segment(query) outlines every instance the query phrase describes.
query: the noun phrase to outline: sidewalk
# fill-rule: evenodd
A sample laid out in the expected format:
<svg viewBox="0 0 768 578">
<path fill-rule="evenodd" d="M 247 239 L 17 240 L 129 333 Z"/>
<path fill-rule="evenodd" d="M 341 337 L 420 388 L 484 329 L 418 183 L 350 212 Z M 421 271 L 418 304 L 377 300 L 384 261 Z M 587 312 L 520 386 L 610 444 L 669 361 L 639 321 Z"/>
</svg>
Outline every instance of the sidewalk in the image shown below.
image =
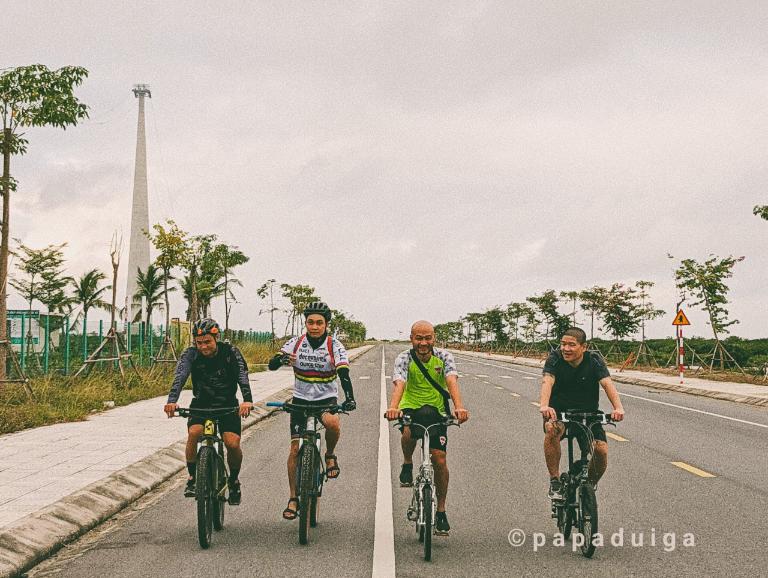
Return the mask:
<svg viewBox="0 0 768 578">
<path fill-rule="evenodd" d="M 708 397 L 759 406 L 768 407 L 768 386 L 710 380 L 692 377 L 685 377 L 682 386 L 679 382 L 679 377 L 647 371 L 628 370 L 620 371 L 616 367 L 611 367 L 611 376 L 615 382 L 637 385 Z M 514 357 L 506 355 L 467 351 L 451 350 L 455 353 L 541 369 L 545 361 L 539 359 L 519 357 Z"/>
<path fill-rule="evenodd" d="M 84 421 L 51 425 L 0 436 L 0 577 L 12 576 L 49 555 L 60 547 L 109 517 L 184 468 L 185 419 L 167 419 L 162 411 L 166 395 L 106 411 Z M 276 411 L 263 405 L 268 400 L 284 401 L 289 397 L 293 382 L 293 370 L 286 368 L 273 372 L 250 373 L 255 412 L 242 423 L 244 430 Z M 373 346 L 349 350 L 350 361 Z M 191 391 L 184 390 L 179 404 L 185 406 L 191 398 Z"/>
</svg>

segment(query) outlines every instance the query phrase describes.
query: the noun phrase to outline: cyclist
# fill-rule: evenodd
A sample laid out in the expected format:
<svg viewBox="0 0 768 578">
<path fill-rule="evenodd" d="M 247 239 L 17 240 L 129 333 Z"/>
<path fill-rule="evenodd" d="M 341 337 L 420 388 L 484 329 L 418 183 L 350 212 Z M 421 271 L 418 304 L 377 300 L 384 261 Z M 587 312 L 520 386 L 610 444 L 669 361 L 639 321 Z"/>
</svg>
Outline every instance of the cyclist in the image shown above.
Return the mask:
<svg viewBox="0 0 768 578">
<path fill-rule="evenodd" d="M 441 422 L 448 414 L 447 396 L 454 402 L 453 416 L 461 423 L 466 422 L 470 415 L 464 407 L 458 385 L 458 374 L 453 356 L 449 351 L 435 348 L 435 334 L 433 325 L 426 321 L 418 321 L 411 328 L 410 338 L 413 348 L 398 355 L 396 359 L 392 378 L 394 387 L 388 410 L 384 416 L 389 420 L 394 420 L 406 415 L 411 416 L 413 421 L 425 427 Z M 449 473 L 446 459 L 447 441 L 447 426 L 430 429 L 430 453 L 435 472 L 437 496 L 437 510 L 435 520 L 435 534 L 448 535 L 450 528 L 445 510 L 449 478 Z M 403 462 L 399 479 L 402 486 L 411 486 L 413 482 L 413 456 L 418 440 L 418 432 L 412 433 L 410 427 L 406 426 L 402 428 L 401 442 Z M 416 356 L 428 373 L 435 385 L 428 380 L 415 361 Z"/>
<path fill-rule="evenodd" d="M 193 345 L 183 352 L 177 364 L 171 389 L 164 410 L 169 418 L 174 416 L 178 400 L 187 378 L 191 375 L 193 387 L 193 399 L 189 407 L 200 409 L 212 409 L 238 406 L 236 395 L 238 386 L 242 393 L 243 401 L 239 406 L 238 414 L 232 413 L 221 416 L 219 424 L 221 435 L 227 451 L 227 460 L 230 472 L 228 483 L 230 505 L 240 505 L 241 491 L 239 477 L 242 461 L 242 452 L 240 446 L 241 418 L 249 415 L 253 406 L 247 364 L 239 350 L 235 346 L 219 341 L 221 331 L 217 322 L 209 317 L 196 322 L 193 327 Z M 195 497 L 195 483 L 197 444 L 202 435 L 205 418 L 196 416 L 188 418 L 188 437 L 186 447 L 186 459 L 189 476 L 184 493 L 186 497 Z"/>
<path fill-rule="evenodd" d="M 621 422 L 625 413 L 616 388 L 611 379 L 609 371 L 602 357 L 587 351 L 586 333 L 581 328 L 571 327 L 563 335 L 559 348 L 550 354 L 544 365 L 540 398 L 540 411 L 544 421 L 544 455 L 550 478 L 549 498 L 557 500 L 563 499 L 559 477 L 559 468 L 561 453 L 561 442 L 566 432 L 565 424 L 557 421 L 556 413 L 566 410 L 599 411 L 599 388 L 603 388 L 613 408 L 611 419 Z M 592 429 L 595 439 L 592 459 L 589 470 L 589 481 L 595 486 L 607 468 L 608 447 L 604 428 L 599 424 L 593 424 Z M 579 427 L 570 425 L 583 454 L 586 450 L 587 438 Z"/>
<path fill-rule="evenodd" d="M 341 342 L 328 334 L 328 325 L 332 316 L 331 310 L 326 303 L 318 301 L 307 305 L 303 311 L 307 332 L 289 340 L 269 362 L 269 369 L 274 371 L 285 365 L 292 365 L 295 377 L 292 403 L 316 406 L 335 406 L 338 402 L 340 383 L 345 395 L 344 411 L 353 411 L 356 407 L 349 371 L 349 363 L 346 350 Z M 300 439 L 307 423 L 301 416 L 292 412 L 290 421 L 291 445 L 287 463 L 289 487 L 289 502 L 282 515 L 287 520 L 294 520 L 298 514 L 298 500 L 296 494 L 296 471 Z M 333 480 L 339 476 L 340 470 L 338 459 L 334 451 L 340 437 L 340 421 L 338 415 L 326 413 L 320 418 L 325 428 L 326 454 L 326 477 Z"/>
</svg>

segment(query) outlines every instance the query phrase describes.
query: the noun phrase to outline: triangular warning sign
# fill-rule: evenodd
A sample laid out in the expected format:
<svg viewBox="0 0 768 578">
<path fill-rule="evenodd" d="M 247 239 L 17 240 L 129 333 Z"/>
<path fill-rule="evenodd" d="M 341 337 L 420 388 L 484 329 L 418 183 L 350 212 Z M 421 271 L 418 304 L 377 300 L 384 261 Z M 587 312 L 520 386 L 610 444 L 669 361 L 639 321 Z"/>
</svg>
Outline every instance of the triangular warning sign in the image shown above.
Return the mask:
<svg viewBox="0 0 768 578">
<path fill-rule="evenodd" d="M 673 326 L 687 326 L 691 324 L 682 309 L 677 311 L 677 313 L 673 322 Z"/>
</svg>

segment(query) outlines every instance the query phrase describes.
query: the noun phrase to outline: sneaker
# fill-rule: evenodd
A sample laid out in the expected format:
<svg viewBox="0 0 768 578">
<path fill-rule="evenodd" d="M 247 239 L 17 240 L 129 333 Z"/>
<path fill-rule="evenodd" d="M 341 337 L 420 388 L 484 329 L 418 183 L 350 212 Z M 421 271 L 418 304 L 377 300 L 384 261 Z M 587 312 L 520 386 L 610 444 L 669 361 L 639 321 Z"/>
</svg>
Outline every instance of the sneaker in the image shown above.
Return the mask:
<svg viewBox="0 0 768 578">
<path fill-rule="evenodd" d="M 184 492 L 184 497 L 192 498 L 196 496 L 196 483 L 195 478 L 190 477 L 187 481 Z"/>
<path fill-rule="evenodd" d="M 562 486 L 560 480 L 557 478 L 550 478 L 550 486 L 548 495 L 550 499 L 555 500 L 562 500 L 565 498 L 562 494 Z"/>
<path fill-rule="evenodd" d="M 232 506 L 238 506 L 241 502 L 241 488 L 239 480 L 229 481 L 229 498 L 228 503 Z"/>
<path fill-rule="evenodd" d="M 445 536 L 449 535 L 450 527 L 447 518 L 446 513 L 437 511 L 436 514 L 434 531 L 435 535 Z"/>
<path fill-rule="evenodd" d="M 409 464 L 402 464 L 399 480 L 402 487 L 411 487 L 413 484 L 413 463 Z"/>
</svg>

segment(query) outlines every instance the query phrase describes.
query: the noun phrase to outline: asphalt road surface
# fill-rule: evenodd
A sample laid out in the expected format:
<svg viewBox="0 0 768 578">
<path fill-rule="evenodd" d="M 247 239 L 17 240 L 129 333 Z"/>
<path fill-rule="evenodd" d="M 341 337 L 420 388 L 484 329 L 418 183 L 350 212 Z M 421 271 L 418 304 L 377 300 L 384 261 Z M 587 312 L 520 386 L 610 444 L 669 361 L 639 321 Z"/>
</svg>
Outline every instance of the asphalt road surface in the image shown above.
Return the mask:
<svg viewBox="0 0 768 578">
<path fill-rule="evenodd" d="M 605 541 L 590 561 L 573 550 L 570 540 L 558 546 L 547 493 L 548 478 L 543 458 L 541 418 L 538 411 L 539 373 L 536 369 L 458 355 L 461 387 L 471 418 L 463 427 L 449 429 L 448 458 L 451 475 L 447 511 L 452 528 L 450 537 L 434 537 L 433 562 L 424 562 L 414 528 L 404 517 L 412 491 L 397 484 L 401 460 L 398 431 L 389 428 L 390 464 L 391 486 L 377 493 L 381 420 L 380 399 L 382 373 L 389 393 L 393 359 L 403 346 L 386 345 L 382 372 L 382 345 L 353 361 L 351 370 L 359 409 L 342 420 L 342 440 L 337 451 L 343 473 L 325 486 L 318 527 L 312 530 L 309 546 L 298 545 L 297 524 L 280 518 L 288 497 L 285 463 L 289 438 L 287 414 L 279 413 L 252 428 L 244 438 L 243 504 L 228 508 L 224 531 L 215 533 L 211 549 L 203 551 L 197 544 L 194 500 L 182 498 L 183 473 L 27 574 L 31 577 L 58 576 L 86 577 L 265 576 L 380 576 L 394 563 L 397 576 L 472 576 L 597 575 L 614 576 L 763 575 L 768 559 L 765 538 L 768 527 L 768 413 L 767 409 L 620 384 L 627 420 L 609 433 L 609 468 L 598 489 L 600 531 Z M 512 530 L 516 540 L 525 533 L 525 544 L 513 548 L 509 541 Z M 391 498 L 392 519 L 380 516 L 377 533 L 376 512 L 386 512 Z M 603 395 L 601 408 L 611 407 Z"/>
</svg>

